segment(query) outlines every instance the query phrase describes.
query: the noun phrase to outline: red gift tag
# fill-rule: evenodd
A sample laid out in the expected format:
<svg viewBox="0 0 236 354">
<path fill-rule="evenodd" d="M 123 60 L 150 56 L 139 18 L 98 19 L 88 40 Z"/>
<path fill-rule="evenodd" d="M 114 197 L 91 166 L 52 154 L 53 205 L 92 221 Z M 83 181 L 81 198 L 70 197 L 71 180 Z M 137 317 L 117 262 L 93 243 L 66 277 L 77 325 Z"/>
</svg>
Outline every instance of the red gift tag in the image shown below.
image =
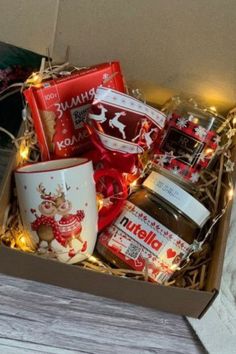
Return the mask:
<svg viewBox="0 0 236 354">
<path fill-rule="evenodd" d="M 119 62 L 111 62 L 102 64 L 78 71 L 77 73 L 68 76 L 45 82 L 39 87 L 33 86 L 24 91 L 25 96 L 31 109 L 40 148 L 42 160 L 75 156 L 82 152 L 89 150 L 91 146 L 90 138 L 90 134 L 85 125 L 86 118 L 88 110 L 94 97 L 96 88 L 102 85 L 125 93 L 125 90 Z"/>
</svg>

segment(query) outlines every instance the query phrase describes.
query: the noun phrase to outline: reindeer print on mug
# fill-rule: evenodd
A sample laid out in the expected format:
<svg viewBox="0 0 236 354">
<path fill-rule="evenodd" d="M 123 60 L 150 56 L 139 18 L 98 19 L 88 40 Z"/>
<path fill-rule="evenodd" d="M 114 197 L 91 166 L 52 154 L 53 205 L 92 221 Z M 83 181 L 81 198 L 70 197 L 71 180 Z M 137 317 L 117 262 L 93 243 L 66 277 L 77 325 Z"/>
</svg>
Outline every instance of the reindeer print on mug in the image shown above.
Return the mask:
<svg viewBox="0 0 236 354">
<path fill-rule="evenodd" d="M 40 194 L 42 201 L 38 206 L 38 210 L 41 215 L 38 215 L 36 209 L 31 209 L 31 211 L 34 215 L 35 219 L 31 224 L 32 230 L 36 231 L 39 240 L 38 245 L 38 250 L 40 253 L 53 252 L 57 257 L 57 252 L 62 252 L 67 253 L 68 259 L 74 257 L 78 252 L 83 253 L 87 251 L 87 241 L 84 241 L 81 235 L 82 229 L 82 222 L 85 216 L 84 211 L 79 209 L 75 214 L 71 214 L 72 204 L 65 196 L 65 192 L 60 184 L 58 186 L 55 193 L 47 193 L 42 183 L 40 183 L 37 190 Z M 66 185 L 66 192 L 71 188 Z"/>
<path fill-rule="evenodd" d="M 124 131 L 124 130 L 126 127 L 126 125 L 119 121 L 119 118 L 122 116 L 126 116 L 126 112 L 122 111 L 123 112 L 119 112 L 115 113 L 114 117 L 113 118 L 109 120 L 109 126 L 113 128 L 117 128 L 122 135 L 122 137 L 125 141 L 126 138 L 126 135 Z"/>
<path fill-rule="evenodd" d="M 153 132 L 154 133 L 158 134 L 158 130 L 156 127 L 151 129 L 150 128 L 150 124 L 147 119 L 144 119 L 141 124 L 141 127 L 138 134 L 132 139 L 132 142 L 134 142 L 138 140 L 143 141 L 143 144 L 147 146 L 148 150 L 150 148 L 153 143 L 153 141 L 156 139 L 152 139 Z"/>
<path fill-rule="evenodd" d="M 101 104 L 98 104 L 97 106 L 101 111 L 101 113 L 99 114 L 95 114 L 89 113 L 89 118 L 94 120 L 100 123 L 104 123 L 107 120 L 106 115 L 105 115 L 108 110 Z"/>
<path fill-rule="evenodd" d="M 119 120 L 120 117 L 125 116 L 126 116 L 126 112 L 122 111 L 120 112 L 118 112 L 114 113 L 114 117 L 110 119 L 109 120 L 109 126 L 112 128 L 117 128 L 121 134 L 123 139 L 124 139 L 125 141 L 126 137 L 125 131 L 126 125 L 120 121 Z M 101 110 L 100 114 L 89 113 L 89 119 L 91 119 L 99 123 L 103 123 L 107 121 L 106 113 L 108 112 L 108 108 L 107 110 L 102 104 L 98 104 L 97 107 L 98 108 Z"/>
</svg>

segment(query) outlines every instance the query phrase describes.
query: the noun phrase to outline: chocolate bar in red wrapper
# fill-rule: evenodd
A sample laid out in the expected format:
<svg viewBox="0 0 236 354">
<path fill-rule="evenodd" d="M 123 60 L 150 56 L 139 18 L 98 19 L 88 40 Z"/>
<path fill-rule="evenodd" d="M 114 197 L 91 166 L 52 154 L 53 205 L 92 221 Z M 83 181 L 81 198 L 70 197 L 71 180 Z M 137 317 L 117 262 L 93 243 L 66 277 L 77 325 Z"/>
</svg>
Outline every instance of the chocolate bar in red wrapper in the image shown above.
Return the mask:
<svg viewBox="0 0 236 354">
<path fill-rule="evenodd" d="M 125 93 L 124 84 L 119 62 L 111 62 L 102 64 L 85 69 L 80 70 L 74 74 L 64 77 L 44 82 L 39 87 L 32 86 L 23 92 L 30 107 L 40 148 L 42 160 L 75 156 L 91 149 L 90 134 L 85 126 L 85 122 L 88 110 L 94 97 L 95 93 L 97 87 L 102 85 Z"/>
<path fill-rule="evenodd" d="M 96 138 L 95 144 L 105 150 L 104 154 L 110 159 L 111 164 L 126 173 L 134 173 L 137 168 L 137 156 L 147 151 L 151 151 L 154 142 L 158 141 L 160 134 L 164 127 L 166 119 L 165 114 L 154 108 L 130 96 L 112 89 L 103 87 L 98 87 L 96 94 L 88 115 L 88 120 Z M 95 140 L 93 136 L 93 141 Z"/>
</svg>

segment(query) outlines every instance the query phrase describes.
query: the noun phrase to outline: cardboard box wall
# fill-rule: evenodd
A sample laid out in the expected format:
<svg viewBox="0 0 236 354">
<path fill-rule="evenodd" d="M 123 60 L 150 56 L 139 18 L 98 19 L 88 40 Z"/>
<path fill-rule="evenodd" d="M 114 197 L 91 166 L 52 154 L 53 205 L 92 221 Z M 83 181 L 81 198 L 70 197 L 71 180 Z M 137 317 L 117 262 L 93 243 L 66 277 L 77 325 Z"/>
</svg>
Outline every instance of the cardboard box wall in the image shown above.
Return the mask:
<svg viewBox="0 0 236 354">
<path fill-rule="evenodd" d="M 235 18 L 236 8 L 236 1 L 230 0 L 121 0 L 0 0 L 1 15 L 0 20 L 0 40 L 9 42 L 43 54 L 48 47 L 52 55 L 56 60 L 64 60 L 66 48 L 70 45 L 70 61 L 82 66 L 94 64 L 113 59 L 120 59 L 123 69 L 128 81 L 138 81 L 140 86 L 144 87 L 149 101 L 163 100 L 169 95 L 169 91 L 160 93 L 156 86 L 160 86 L 179 91 L 184 91 L 202 96 L 226 109 L 235 102 L 236 88 L 236 66 L 235 62 L 236 52 L 235 40 L 236 24 Z"/>
<path fill-rule="evenodd" d="M 142 89 L 150 102 L 161 103 L 173 93 L 183 91 L 202 96 L 212 105 L 216 104 L 223 111 L 228 109 L 234 104 L 236 89 L 236 67 L 235 62 L 236 48 L 233 44 L 233 37 L 236 27 L 234 17 L 236 2 L 232 0 L 223 1 L 217 0 L 206 1 L 182 0 L 118 0 L 77 0 L 46 0 L 42 1 L 28 0 L 0 0 L 1 12 L 0 24 L 1 28 L 0 40 L 43 53 L 48 46 L 55 60 L 63 61 L 67 46 L 70 45 L 70 62 L 82 66 L 114 59 L 120 60 L 126 77 L 133 85 Z M 43 259 L 4 247 L 0 247 L 0 271 L 7 274 L 49 283 L 113 298 L 180 314 L 196 317 L 202 316 L 214 299 L 219 290 L 223 259 L 228 230 L 230 208 L 220 223 L 217 231 L 218 235 L 208 278 L 206 291 L 172 288 L 126 279 L 114 277 Z M 4 210 L 9 201 L 11 171 L 14 165 L 14 156 L 9 165 L 8 172 L 0 191 L 1 211 Z"/>
</svg>

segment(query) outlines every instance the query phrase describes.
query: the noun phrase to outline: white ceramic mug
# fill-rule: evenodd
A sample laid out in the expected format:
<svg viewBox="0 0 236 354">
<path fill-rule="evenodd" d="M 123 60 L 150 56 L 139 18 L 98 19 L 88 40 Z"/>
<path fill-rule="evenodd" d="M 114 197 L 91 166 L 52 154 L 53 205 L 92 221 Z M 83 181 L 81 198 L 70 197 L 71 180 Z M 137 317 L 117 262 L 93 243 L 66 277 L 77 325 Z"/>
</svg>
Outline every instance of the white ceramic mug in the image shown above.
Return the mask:
<svg viewBox="0 0 236 354">
<path fill-rule="evenodd" d="M 16 169 L 15 176 L 20 211 L 24 227 L 37 249 L 39 253 L 55 256 L 59 261 L 71 264 L 76 263 L 83 260 L 92 254 L 95 246 L 98 228 L 101 229 L 111 222 L 111 215 L 117 215 L 122 207 L 121 203 L 114 206 L 108 214 L 102 217 L 98 224 L 98 211 L 95 184 L 94 180 L 106 176 L 116 179 L 122 188 L 125 188 L 122 177 L 117 171 L 110 169 L 106 169 L 95 172 L 93 170 L 92 162 L 81 158 L 70 158 L 66 159 L 56 160 L 27 165 Z"/>
</svg>

